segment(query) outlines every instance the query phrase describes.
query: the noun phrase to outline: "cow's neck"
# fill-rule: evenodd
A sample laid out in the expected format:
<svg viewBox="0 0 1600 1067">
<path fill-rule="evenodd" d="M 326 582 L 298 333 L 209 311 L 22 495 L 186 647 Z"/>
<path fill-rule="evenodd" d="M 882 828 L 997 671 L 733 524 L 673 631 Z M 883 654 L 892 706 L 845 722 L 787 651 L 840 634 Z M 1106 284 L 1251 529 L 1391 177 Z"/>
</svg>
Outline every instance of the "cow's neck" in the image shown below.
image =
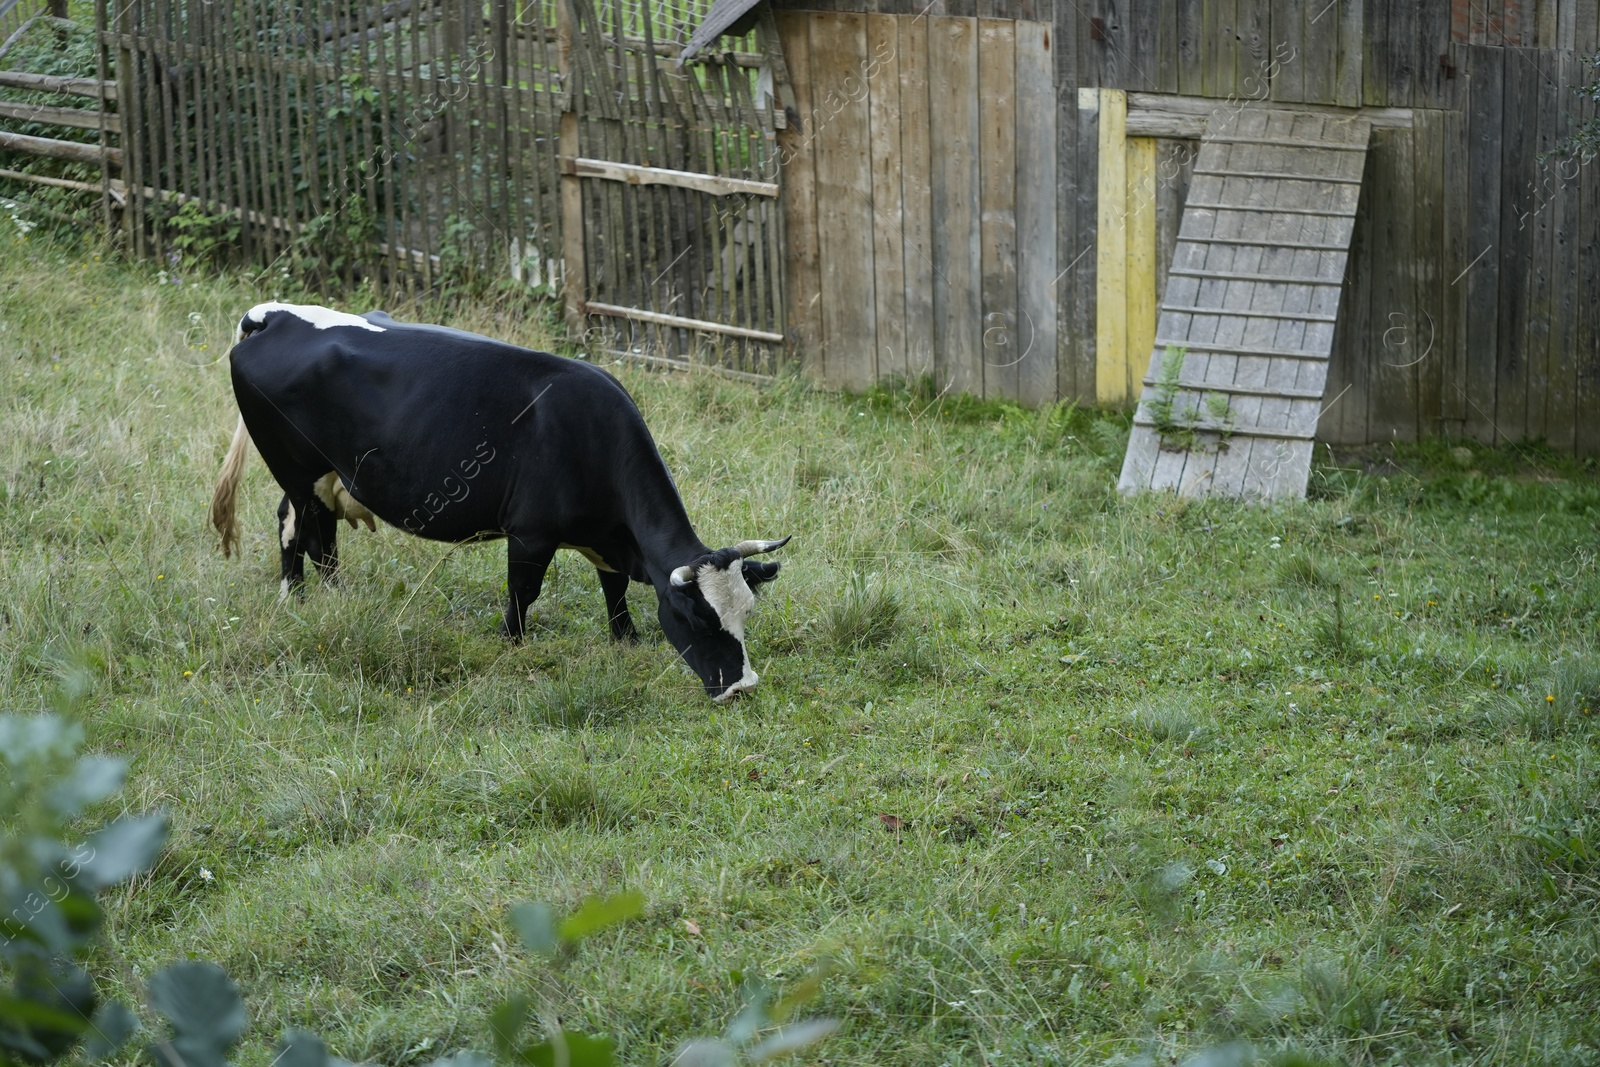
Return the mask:
<svg viewBox="0 0 1600 1067">
<path fill-rule="evenodd" d="M 674 569 L 709 553 L 709 549 L 696 534 L 664 463 L 657 458 L 655 476 L 647 478 L 648 488 L 633 494 L 628 507 L 629 526 L 651 580 L 659 588 L 665 585 Z"/>
</svg>

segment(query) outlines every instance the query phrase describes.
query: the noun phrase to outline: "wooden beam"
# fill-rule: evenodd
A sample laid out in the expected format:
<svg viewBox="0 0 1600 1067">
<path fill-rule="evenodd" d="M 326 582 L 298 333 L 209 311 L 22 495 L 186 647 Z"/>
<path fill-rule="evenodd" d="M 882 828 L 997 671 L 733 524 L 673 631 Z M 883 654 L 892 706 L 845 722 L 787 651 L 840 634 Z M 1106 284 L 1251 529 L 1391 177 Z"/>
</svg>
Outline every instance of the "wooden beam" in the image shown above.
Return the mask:
<svg viewBox="0 0 1600 1067">
<path fill-rule="evenodd" d="M 563 156 L 560 160 L 561 172 L 565 175 L 605 179 L 635 185 L 664 185 L 690 189 L 721 196 L 736 195 L 755 195 L 776 198 L 780 192 L 777 184 L 654 167 L 643 166 L 586 158 L 572 158 Z"/>
<path fill-rule="evenodd" d="M 0 87 L 30 89 L 111 100 L 116 100 L 117 86 L 115 81 L 101 81 L 95 78 L 72 77 L 36 74 L 16 71 L 0 71 Z"/>
<path fill-rule="evenodd" d="M 601 303 L 587 302 L 583 305 L 583 313 L 630 319 L 659 325 L 727 335 L 776 344 L 782 344 L 785 339 L 783 334 L 756 330 L 748 328 Z"/>
<path fill-rule="evenodd" d="M 100 184 L 33 174 L 0 167 L 0 178 L 18 180 L 32 183 L 97 193 L 104 192 Z"/>
<path fill-rule="evenodd" d="M 710 373 L 721 377 L 758 384 L 769 385 L 777 380 L 776 376 L 736 370 L 712 364 L 699 363 L 657 355 L 612 349 L 602 349 L 603 354 L 612 356 L 620 361 L 625 360 L 691 373 Z"/>
<path fill-rule="evenodd" d="M 68 108 L 0 101 L 0 117 L 51 125 L 98 130 L 101 126 L 101 112 L 94 110 Z M 105 114 L 106 130 L 113 133 L 120 133 L 120 117 L 114 114 Z"/>
<path fill-rule="evenodd" d="M 1126 136 L 1155 137 L 1196 140 L 1206 138 L 1206 124 L 1214 113 L 1240 109 L 1238 102 L 1165 94 L 1130 92 L 1127 96 Z M 1364 119 L 1376 128 L 1410 128 L 1413 124 L 1413 109 L 1409 107 L 1378 107 L 1344 108 L 1324 105 L 1296 104 L 1293 110 L 1310 114 L 1324 114 L 1350 119 Z M 1320 149 L 1337 149 L 1336 145 L 1323 142 L 1313 146 Z M 1223 136 L 1224 143 L 1254 143 L 1248 138 L 1235 142 Z M 1283 141 L 1269 141 L 1275 145 L 1284 145 Z"/>
<path fill-rule="evenodd" d="M 123 154 L 121 149 L 103 148 L 99 145 L 30 136 L 0 131 L 0 148 L 29 154 L 98 165 L 108 162 L 120 166 Z"/>
</svg>

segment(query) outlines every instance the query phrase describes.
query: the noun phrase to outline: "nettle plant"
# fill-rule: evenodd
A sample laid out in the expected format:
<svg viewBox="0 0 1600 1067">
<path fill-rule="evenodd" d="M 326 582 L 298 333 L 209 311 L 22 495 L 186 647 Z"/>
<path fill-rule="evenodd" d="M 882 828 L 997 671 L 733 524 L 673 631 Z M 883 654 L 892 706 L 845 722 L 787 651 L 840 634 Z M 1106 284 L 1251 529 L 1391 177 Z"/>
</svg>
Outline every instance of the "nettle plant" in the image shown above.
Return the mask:
<svg viewBox="0 0 1600 1067">
<path fill-rule="evenodd" d="M 0 998 L 0 1064 L 51 1064 L 73 1056 L 103 1061 L 122 1049 L 140 1030 L 138 1018 L 126 1005 L 99 997 L 85 964 L 98 940 L 103 918 L 96 893 L 152 866 L 164 843 L 168 823 L 164 813 L 120 817 L 73 844 L 67 843 L 86 810 L 119 792 L 128 771 L 124 760 L 78 754 L 84 736 L 72 713 L 87 691 L 87 673 L 71 674 L 51 699 L 51 711 L 29 715 L 0 714 Z M 144 1052 L 159 1067 L 223 1067 L 249 1023 L 245 1001 L 227 974 L 213 963 L 188 960 L 151 975 L 143 991 L 149 1009 L 164 1022 L 163 1035 L 146 1035 Z M 746 1004 L 721 1037 L 682 1042 L 672 1062 L 682 1067 L 738 1067 L 804 1051 L 837 1030 L 837 1019 L 808 1019 L 781 1025 L 819 990 L 819 971 L 778 998 L 761 982 L 746 983 Z M 464 1050 L 434 1061 L 430 1067 L 609 1067 L 616 1062 L 614 1039 L 563 1027 L 552 1011 L 516 994 L 490 1013 L 492 1055 Z M 640 893 L 587 901 L 564 918 L 542 903 L 511 908 L 510 922 L 527 951 L 560 968 L 584 938 L 642 916 L 646 904 Z M 349 1067 L 315 1033 L 289 1029 L 280 1038 L 274 1063 L 284 1067 Z"/>
</svg>

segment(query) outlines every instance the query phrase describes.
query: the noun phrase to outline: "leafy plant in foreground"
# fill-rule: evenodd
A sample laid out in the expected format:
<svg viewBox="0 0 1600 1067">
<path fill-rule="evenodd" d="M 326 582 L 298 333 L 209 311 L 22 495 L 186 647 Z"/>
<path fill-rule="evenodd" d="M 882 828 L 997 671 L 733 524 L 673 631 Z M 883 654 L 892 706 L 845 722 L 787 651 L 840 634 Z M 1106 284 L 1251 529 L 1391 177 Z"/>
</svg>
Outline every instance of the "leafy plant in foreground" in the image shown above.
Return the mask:
<svg viewBox="0 0 1600 1067">
<path fill-rule="evenodd" d="M 0 1062 L 44 1063 L 63 1057 L 87 1038 L 86 1052 L 95 1059 L 110 1055 L 135 1028 L 132 1012 L 116 1002 L 100 1002 L 82 962 L 96 943 L 103 917 L 94 895 L 152 863 L 166 834 L 164 814 L 120 818 L 69 847 L 63 840 L 82 811 L 119 790 L 127 771 L 124 761 L 101 757 L 73 758 L 83 731 L 65 715 L 87 690 L 83 675 L 73 675 L 56 695 L 57 713 L 30 716 L 0 715 L 0 827 L 0 972 L 8 987 L 0 999 Z"/>
<path fill-rule="evenodd" d="M 100 1002 L 83 963 L 98 939 L 103 916 L 94 894 L 152 865 L 166 837 L 165 814 L 119 818 L 71 848 L 62 841 L 86 808 L 117 793 L 127 773 L 124 760 L 93 756 L 74 758 L 84 733 L 69 715 L 87 690 L 86 675 L 72 674 L 55 697 L 56 714 L 0 715 L 0 815 L 0 974 L 10 987 L 0 994 L 0 1065 L 55 1063 L 80 1049 L 89 1060 L 107 1059 L 132 1036 L 139 1026 L 131 1010 L 114 1001 Z M 237 987 L 220 966 L 188 960 L 153 974 L 145 987 L 148 1005 L 171 1029 L 146 1048 L 157 1067 L 227 1067 L 229 1052 L 246 1030 L 249 1015 Z M 432 1067 L 609 1067 L 616 1062 L 614 1039 L 568 1028 L 520 993 L 501 1004 L 490 1016 L 495 1058 L 467 1050 L 433 1061 Z M 839 1024 L 830 1018 L 796 1021 L 756 1040 L 816 994 L 822 976 L 815 974 L 775 1002 L 766 986 L 749 986 L 746 1005 L 722 1037 L 688 1041 L 674 1060 L 685 1067 L 731 1067 L 797 1053 L 832 1034 Z M 514 906 L 510 922 L 527 949 L 556 967 L 570 959 L 583 939 L 642 916 L 644 897 L 631 892 L 586 902 L 562 919 L 544 903 Z M 347 1067 L 316 1034 L 290 1029 L 278 1040 L 278 1067 Z M 538 1033 L 523 1036 L 535 1021 Z"/>
</svg>

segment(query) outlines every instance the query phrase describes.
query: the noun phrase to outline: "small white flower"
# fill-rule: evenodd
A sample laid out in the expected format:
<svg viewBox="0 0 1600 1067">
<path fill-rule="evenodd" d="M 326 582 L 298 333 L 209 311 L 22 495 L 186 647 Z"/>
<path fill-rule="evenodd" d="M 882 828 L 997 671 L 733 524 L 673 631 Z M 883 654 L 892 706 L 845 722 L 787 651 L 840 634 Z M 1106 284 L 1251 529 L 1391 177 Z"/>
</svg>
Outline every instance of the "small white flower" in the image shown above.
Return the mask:
<svg viewBox="0 0 1600 1067">
<path fill-rule="evenodd" d="M 206 882 L 210 882 L 214 880 L 213 872 L 202 866 L 199 873 L 202 880 Z"/>
</svg>

